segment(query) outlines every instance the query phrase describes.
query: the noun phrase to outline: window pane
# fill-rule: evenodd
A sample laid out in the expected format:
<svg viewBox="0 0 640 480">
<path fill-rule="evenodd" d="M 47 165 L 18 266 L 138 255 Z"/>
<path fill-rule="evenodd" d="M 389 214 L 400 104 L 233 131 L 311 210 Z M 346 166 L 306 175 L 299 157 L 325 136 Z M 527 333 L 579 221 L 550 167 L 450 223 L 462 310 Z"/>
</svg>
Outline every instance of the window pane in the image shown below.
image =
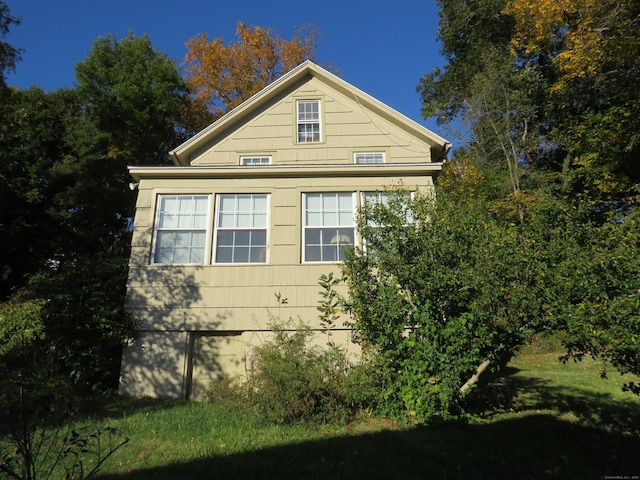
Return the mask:
<svg viewBox="0 0 640 480">
<path fill-rule="evenodd" d="M 218 245 L 216 252 L 216 257 L 215 261 L 218 263 L 231 263 L 232 261 L 233 247 L 225 247 Z"/>
<path fill-rule="evenodd" d="M 323 214 L 322 221 L 322 225 L 337 225 L 338 219 L 337 213 L 334 211 L 325 211 Z"/>
<path fill-rule="evenodd" d="M 235 247 L 234 249 L 233 258 L 233 262 L 236 263 L 248 263 L 249 261 L 249 247 L 243 247 Z"/>
<path fill-rule="evenodd" d="M 310 245 L 305 247 L 305 261 L 310 262 L 315 262 L 320 261 L 322 260 L 321 255 L 321 247 L 319 246 L 310 246 Z"/>
<path fill-rule="evenodd" d="M 250 249 L 250 262 L 255 263 L 262 263 L 266 262 L 266 248 L 264 247 L 259 247 L 255 248 L 255 247 Z"/>
<path fill-rule="evenodd" d="M 237 221 L 235 226 L 239 228 L 247 228 L 251 227 L 252 216 L 251 213 L 239 213 L 237 217 Z"/>
<path fill-rule="evenodd" d="M 265 195 L 257 195 L 253 196 L 253 210 L 257 212 L 266 212 L 267 210 L 267 196 Z"/>
<path fill-rule="evenodd" d="M 157 232 L 156 243 L 159 248 L 172 248 L 175 244 L 175 232 L 166 232 Z"/>
<path fill-rule="evenodd" d="M 249 244 L 250 235 L 250 231 L 246 230 L 236 230 L 235 233 L 234 241 L 234 245 L 248 246 L 250 243 Z"/>
<path fill-rule="evenodd" d="M 317 194 L 313 193 L 315 194 L 306 194 L 305 196 L 306 200 L 307 210 L 318 210 L 322 209 L 322 194 Z"/>
<path fill-rule="evenodd" d="M 338 205 L 337 198 L 337 194 L 323 194 L 323 198 L 322 207 L 325 211 L 328 210 L 336 210 Z"/>
<path fill-rule="evenodd" d="M 328 262 L 333 261 L 337 261 L 338 259 L 338 246 L 329 245 L 327 246 L 323 246 L 322 249 L 322 261 Z"/>
<path fill-rule="evenodd" d="M 340 193 L 342 194 L 338 194 L 339 202 L 339 208 L 342 210 L 347 210 L 352 211 L 353 195 L 350 193 Z"/>
<path fill-rule="evenodd" d="M 339 225 L 344 226 L 353 224 L 353 214 L 349 211 L 347 212 L 341 212 L 340 215 L 340 220 Z"/>
<path fill-rule="evenodd" d="M 233 245 L 233 231 L 221 230 L 218 231 L 217 240 L 217 245 L 222 246 L 229 246 Z"/>
<path fill-rule="evenodd" d="M 254 246 L 266 246 L 266 230 L 256 230 L 251 232 L 251 239 L 250 244 Z"/>
</svg>

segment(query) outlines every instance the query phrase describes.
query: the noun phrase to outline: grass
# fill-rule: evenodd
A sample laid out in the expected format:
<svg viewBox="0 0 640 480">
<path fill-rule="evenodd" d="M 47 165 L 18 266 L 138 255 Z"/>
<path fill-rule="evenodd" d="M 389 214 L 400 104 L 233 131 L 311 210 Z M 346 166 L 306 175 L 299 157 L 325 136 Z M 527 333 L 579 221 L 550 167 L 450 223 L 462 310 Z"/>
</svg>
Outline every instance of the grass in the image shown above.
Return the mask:
<svg viewBox="0 0 640 480">
<path fill-rule="evenodd" d="M 632 478 L 640 474 L 640 399 L 621 390 L 621 385 L 629 379 L 612 372 L 607 379 L 600 378 L 601 365 L 590 359 L 577 363 L 562 364 L 558 360 L 559 354 L 544 347 L 526 350 L 513 361 L 505 375 L 479 389 L 474 404 L 477 414 L 473 421 L 426 427 L 403 425 L 384 419 L 363 418 L 348 425 L 274 425 L 263 422 L 243 406 L 229 401 L 208 404 L 151 401 L 117 402 L 105 411 L 107 423 L 124 431 L 131 441 L 107 461 L 98 478 L 104 480 L 141 480 L 229 478 L 256 479 L 389 479 L 428 479 L 432 478 L 489 479 L 501 478 L 526 479 L 553 478 L 564 479 L 603 478 L 607 475 Z"/>
</svg>

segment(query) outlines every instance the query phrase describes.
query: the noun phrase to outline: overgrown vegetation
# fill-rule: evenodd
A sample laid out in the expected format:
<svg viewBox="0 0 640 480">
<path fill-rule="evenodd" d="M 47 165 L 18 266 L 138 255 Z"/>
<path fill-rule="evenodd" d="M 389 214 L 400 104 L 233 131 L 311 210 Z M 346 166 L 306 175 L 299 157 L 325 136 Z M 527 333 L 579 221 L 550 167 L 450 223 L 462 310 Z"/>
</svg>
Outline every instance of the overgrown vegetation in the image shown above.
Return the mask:
<svg viewBox="0 0 640 480">
<path fill-rule="evenodd" d="M 96 418 L 115 427 L 130 438 L 129 443 L 107 460 L 97 479 L 173 480 L 214 477 L 294 479 L 305 478 L 342 478 L 347 471 L 350 478 L 596 478 L 608 475 L 626 475 L 638 471 L 637 450 L 640 446 L 639 398 L 621 391 L 621 385 L 631 378 L 612 375 L 607 380 L 600 377 L 601 363 L 586 358 L 581 362 L 564 364 L 557 359 L 563 351 L 558 341 L 554 345 L 536 343 L 529 346 L 510 363 L 507 370 L 483 386 L 484 397 L 476 397 L 472 421 L 446 423 L 436 427 L 419 427 L 378 417 L 360 416 L 352 422 L 336 423 L 296 422 L 288 425 L 264 421 L 250 405 L 233 400 L 208 403 L 122 399 L 96 411 Z"/>
</svg>

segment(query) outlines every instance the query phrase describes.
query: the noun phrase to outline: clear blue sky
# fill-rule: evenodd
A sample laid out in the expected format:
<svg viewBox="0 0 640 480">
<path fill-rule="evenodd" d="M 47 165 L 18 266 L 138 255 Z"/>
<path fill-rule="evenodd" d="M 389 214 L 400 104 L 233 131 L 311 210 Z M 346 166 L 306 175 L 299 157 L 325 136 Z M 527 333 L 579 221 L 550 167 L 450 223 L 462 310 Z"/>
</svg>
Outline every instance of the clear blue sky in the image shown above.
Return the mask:
<svg viewBox="0 0 640 480">
<path fill-rule="evenodd" d="M 397 0 L 393 1 L 347 0 L 294 1 L 288 0 L 192 0 L 183 2 L 167 0 L 6 0 L 12 15 L 21 17 L 22 25 L 12 28 L 6 40 L 24 51 L 15 73 L 8 76 L 8 84 L 24 89 L 36 85 L 47 91 L 73 86 L 76 64 L 86 58 L 95 39 L 111 32 L 121 39 L 130 31 L 139 36 L 148 33 L 153 46 L 181 63 L 186 51 L 185 42 L 201 33 L 207 33 L 210 39 L 221 37 L 227 42 L 236 40 L 235 29 L 238 20 L 250 26 L 271 27 L 276 34 L 288 39 L 297 27 L 310 23 L 320 28 L 322 35 L 317 54 L 317 63 L 334 65 L 341 70 L 342 78 L 409 117 L 442 135 L 432 120 L 423 121 L 420 114 L 420 101 L 416 88 L 420 77 L 444 63 L 436 40 L 438 21 L 436 0 Z"/>
</svg>

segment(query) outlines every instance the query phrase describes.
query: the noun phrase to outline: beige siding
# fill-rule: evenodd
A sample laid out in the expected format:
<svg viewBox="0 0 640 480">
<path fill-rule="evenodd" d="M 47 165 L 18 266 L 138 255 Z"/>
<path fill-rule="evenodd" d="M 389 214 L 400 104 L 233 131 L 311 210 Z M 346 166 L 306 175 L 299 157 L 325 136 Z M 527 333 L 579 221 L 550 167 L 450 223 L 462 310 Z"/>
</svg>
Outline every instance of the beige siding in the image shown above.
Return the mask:
<svg viewBox="0 0 640 480">
<path fill-rule="evenodd" d="M 240 156 L 248 152 L 268 154 L 277 152 L 273 160 L 274 164 L 349 164 L 354 162 L 350 152 L 354 150 L 384 150 L 388 152 L 387 163 L 430 162 L 430 148 L 402 129 L 373 112 L 364 108 L 355 100 L 328 87 L 315 78 L 294 92 L 288 92 L 276 101 L 269 104 L 249 122 L 235 128 L 215 143 L 192 159 L 192 165 L 238 165 Z M 295 140 L 295 99 L 318 98 L 322 101 L 323 141 L 316 144 L 297 144 Z"/>
<path fill-rule="evenodd" d="M 127 288 L 127 311 L 139 321 L 140 337 L 123 352 L 121 391 L 129 395 L 178 398 L 201 397 L 208 386 L 224 377 L 242 376 L 252 370 L 251 350 L 270 336 L 269 323 L 274 318 L 299 320 L 317 329 L 316 343 L 324 345 L 327 339 L 318 320 L 319 276 L 341 270 L 337 263 L 302 263 L 302 197 L 305 192 L 353 192 L 372 191 L 403 185 L 406 189 L 427 192 L 433 188 L 433 175 L 442 165 L 431 162 L 432 147 L 437 161 L 447 147 L 446 141 L 316 66 L 307 63 L 287 80 L 265 90 L 171 153 L 180 167 L 144 168 L 130 170 L 139 183 Z M 216 194 L 265 193 L 270 195 L 270 209 L 267 264 L 213 265 Z M 151 261 L 157 198 L 162 194 L 210 194 L 211 211 L 204 265 L 152 265 Z M 296 144 L 296 99 L 318 99 L 321 103 L 321 142 Z M 354 152 L 383 152 L 387 165 L 353 166 Z M 239 167 L 241 155 L 272 156 L 271 167 Z M 350 331 L 339 321 L 332 340 L 352 352 L 358 350 L 350 342 Z M 279 305 L 276 294 L 288 301 Z"/>
</svg>

